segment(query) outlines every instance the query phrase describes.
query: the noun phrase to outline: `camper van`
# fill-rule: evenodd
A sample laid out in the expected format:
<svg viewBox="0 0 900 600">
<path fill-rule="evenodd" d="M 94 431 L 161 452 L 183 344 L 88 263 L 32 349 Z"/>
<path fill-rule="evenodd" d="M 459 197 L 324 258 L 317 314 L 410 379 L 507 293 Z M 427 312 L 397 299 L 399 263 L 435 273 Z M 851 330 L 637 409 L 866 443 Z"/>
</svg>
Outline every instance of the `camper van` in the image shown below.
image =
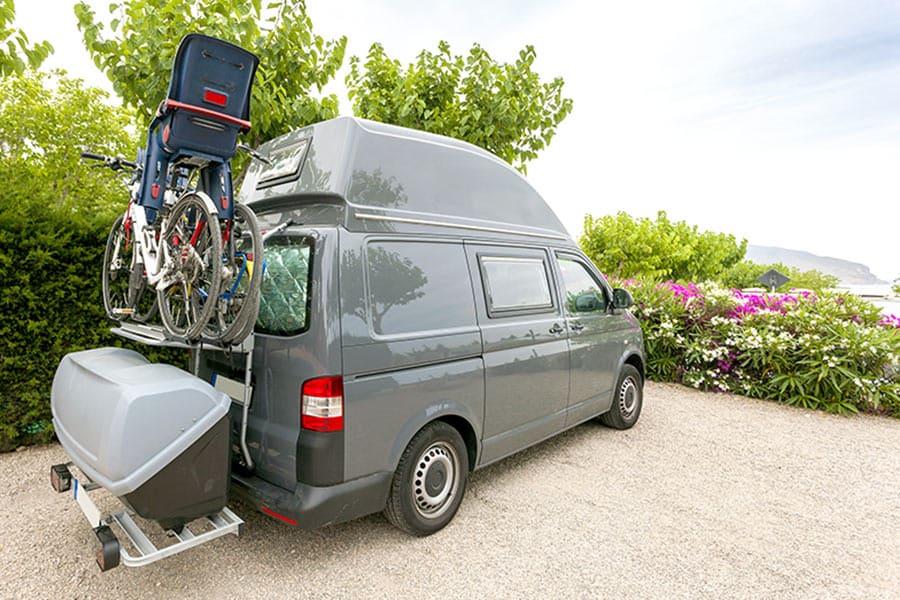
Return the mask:
<svg viewBox="0 0 900 600">
<path fill-rule="evenodd" d="M 130 447 L 134 460 L 118 470 L 122 480 L 152 462 L 154 466 L 116 493 L 126 499 L 164 473 L 166 482 L 141 498 L 148 510 L 163 498 L 191 493 L 168 468 L 189 453 L 198 469 L 215 471 L 214 493 L 179 499 L 174 505 L 199 507 L 183 514 L 160 511 L 152 516 L 165 525 L 210 510 L 209 505 L 237 495 L 269 516 L 296 527 L 316 528 L 383 511 L 391 522 L 413 535 L 430 535 L 448 524 L 462 502 L 469 473 L 593 418 L 615 429 L 629 429 L 640 417 L 645 361 L 641 329 L 628 309 L 634 302 L 627 291 L 614 288 L 581 251 L 540 195 L 508 164 L 480 148 L 451 138 L 344 116 L 296 131 L 263 145 L 244 178 L 238 200 L 252 208 L 267 236 L 259 312 L 248 360 L 239 352 L 214 352 L 195 347 L 196 373 L 170 377 L 169 393 L 207 393 L 210 418 L 194 403 L 187 430 L 204 420 L 206 425 L 178 448 L 149 457 Z M 82 412 L 67 407 L 89 401 L 74 390 L 90 388 L 88 357 L 76 358 L 82 368 L 59 368 L 53 392 L 54 419 L 60 439 L 76 465 L 96 481 L 106 476 L 104 459 L 83 450 L 103 435 L 129 445 L 115 425 L 129 422 L 125 416 L 102 428 L 80 424 Z M 161 375 L 132 355 L 119 359 L 148 370 L 147 376 L 104 377 L 118 382 L 131 407 L 142 405 L 141 429 L 152 430 L 156 414 L 134 381 L 156 386 Z M 101 369 L 127 350 L 106 349 L 105 359 L 92 362 Z M 180 403 L 163 402 L 169 422 Z M 205 475 L 182 463 L 182 470 L 203 481 Z M 117 454 L 111 442 L 105 452 Z"/>
</svg>

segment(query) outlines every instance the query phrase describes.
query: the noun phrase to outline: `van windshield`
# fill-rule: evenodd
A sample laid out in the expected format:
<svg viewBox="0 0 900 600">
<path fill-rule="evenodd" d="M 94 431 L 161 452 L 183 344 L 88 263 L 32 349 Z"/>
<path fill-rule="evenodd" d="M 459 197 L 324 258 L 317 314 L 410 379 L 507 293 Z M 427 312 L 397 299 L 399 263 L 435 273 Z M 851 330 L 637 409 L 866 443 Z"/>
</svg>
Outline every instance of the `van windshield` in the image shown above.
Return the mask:
<svg viewBox="0 0 900 600">
<path fill-rule="evenodd" d="M 261 285 L 259 311 L 256 326 L 256 332 L 285 336 L 300 334 L 309 328 L 309 288 L 312 240 L 304 237 L 283 236 L 267 240 L 265 248 L 265 268 Z"/>
</svg>

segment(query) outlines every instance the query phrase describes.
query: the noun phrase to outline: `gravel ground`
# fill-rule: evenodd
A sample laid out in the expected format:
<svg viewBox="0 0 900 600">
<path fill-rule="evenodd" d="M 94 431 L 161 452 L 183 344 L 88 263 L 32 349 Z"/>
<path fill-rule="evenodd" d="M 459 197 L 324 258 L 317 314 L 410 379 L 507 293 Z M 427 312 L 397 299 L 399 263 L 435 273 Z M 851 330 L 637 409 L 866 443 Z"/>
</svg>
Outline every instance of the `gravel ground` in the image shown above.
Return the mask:
<svg viewBox="0 0 900 600">
<path fill-rule="evenodd" d="M 671 597 L 900 598 L 900 420 L 870 417 L 842 418 L 739 397 L 702 393 L 672 385 L 648 384 L 643 415 L 635 428 L 621 433 L 589 423 L 473 475 L 460 511 L 451 526 L 429 538 L 414 539 L 396 530 L 380 515 L 311 532 L 293 529 L 239 504 L 231 506 L 248 522 L 241 538 L 229 536 L 141 569 L 118 568 L 101 574 L 93 562 L 94 539 L 80 511 L 68 495 L 53 494 L 48 482 L 48 467 L 66 456 L 57 444 L 0 456 L 0 598 L 257 598 L 318 597 L 376 598 Z"/>
</svg>

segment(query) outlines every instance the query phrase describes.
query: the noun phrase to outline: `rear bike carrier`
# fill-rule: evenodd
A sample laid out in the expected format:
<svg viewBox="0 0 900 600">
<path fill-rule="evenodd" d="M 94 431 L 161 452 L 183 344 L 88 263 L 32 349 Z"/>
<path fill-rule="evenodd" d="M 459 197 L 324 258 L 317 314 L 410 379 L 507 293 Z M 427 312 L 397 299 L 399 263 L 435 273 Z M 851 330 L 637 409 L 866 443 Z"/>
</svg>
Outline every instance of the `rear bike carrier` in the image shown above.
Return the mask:
<svg viewBox="0 0 900 600">
<path fill-rule="evenodd" d="M 105 514 L 99 509 L 90 494 L 100 488 L 69 462 L 51 466 L 51 484 L 56 493 L 70 492 L 95 533 L 99 544 L 96 554 L 96 561 L 102 572 L 122 564 L 131 567 L 142 567 L 229 534 L 239 535 L 243 520 L 227 507 L 217 513 L 184 525 L 179 531 L 171 530 L 166 531 L 168 544 L 159 546 L 150 539 L 153 533 L 142 527 L 136 519 L 134 512 L 127 508 Z M 128 541 L 128 548 L 121 543 L 120 539 Z M 197 529 L 196 533 L 190 529 L 191 524 Z M 73 468 L 80 477 L 76 477 Z"/>
</svg>

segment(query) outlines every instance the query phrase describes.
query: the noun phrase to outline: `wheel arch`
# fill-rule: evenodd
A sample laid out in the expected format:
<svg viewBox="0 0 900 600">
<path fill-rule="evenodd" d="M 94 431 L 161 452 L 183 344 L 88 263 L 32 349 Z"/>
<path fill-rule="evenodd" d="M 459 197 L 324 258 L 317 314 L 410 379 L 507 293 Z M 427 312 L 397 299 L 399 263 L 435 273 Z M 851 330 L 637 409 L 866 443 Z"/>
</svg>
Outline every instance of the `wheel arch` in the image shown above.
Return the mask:
<svg viewBox="0 0 900 600">
<path fill-rule="evenodd" d="M 466 446 L 469 466 L 469 472 L 474 471 L 477 459 L 478 451 L 478 440 L 474 429 L 470 423 L 464 418 L 458 415 L 447 415 L 435 420 L 445 422 L 459 432 Z"/>
<path fill-rule="evenodd" d="M 407 422 L 396 439 L 392 450 L 390 459 L 392 467 L 395 470 L 405 449 L 416 434 L 433 422 L 441 421 L 446 423 L 458 431 L 466 447 L 467 458 L 470 471 L 474 471 L 480 449 L 479 433 L 473 424 L 473 415 L 466 415 L 466 407 L 462 404 L 449 406 L 444 405 L 440 411 L 428 410 L 421 412 Z"/>
<path fill-rule="evenodd" d="M 644 361 L 642 357 L 636 353 L 632 353 L 624 358 L 623 364 L 627 364 L 632 366 L 637 369 L 640 375 L 642 382 L 646 380 L 645 370 L 644 365 Z"/>
</svg>

